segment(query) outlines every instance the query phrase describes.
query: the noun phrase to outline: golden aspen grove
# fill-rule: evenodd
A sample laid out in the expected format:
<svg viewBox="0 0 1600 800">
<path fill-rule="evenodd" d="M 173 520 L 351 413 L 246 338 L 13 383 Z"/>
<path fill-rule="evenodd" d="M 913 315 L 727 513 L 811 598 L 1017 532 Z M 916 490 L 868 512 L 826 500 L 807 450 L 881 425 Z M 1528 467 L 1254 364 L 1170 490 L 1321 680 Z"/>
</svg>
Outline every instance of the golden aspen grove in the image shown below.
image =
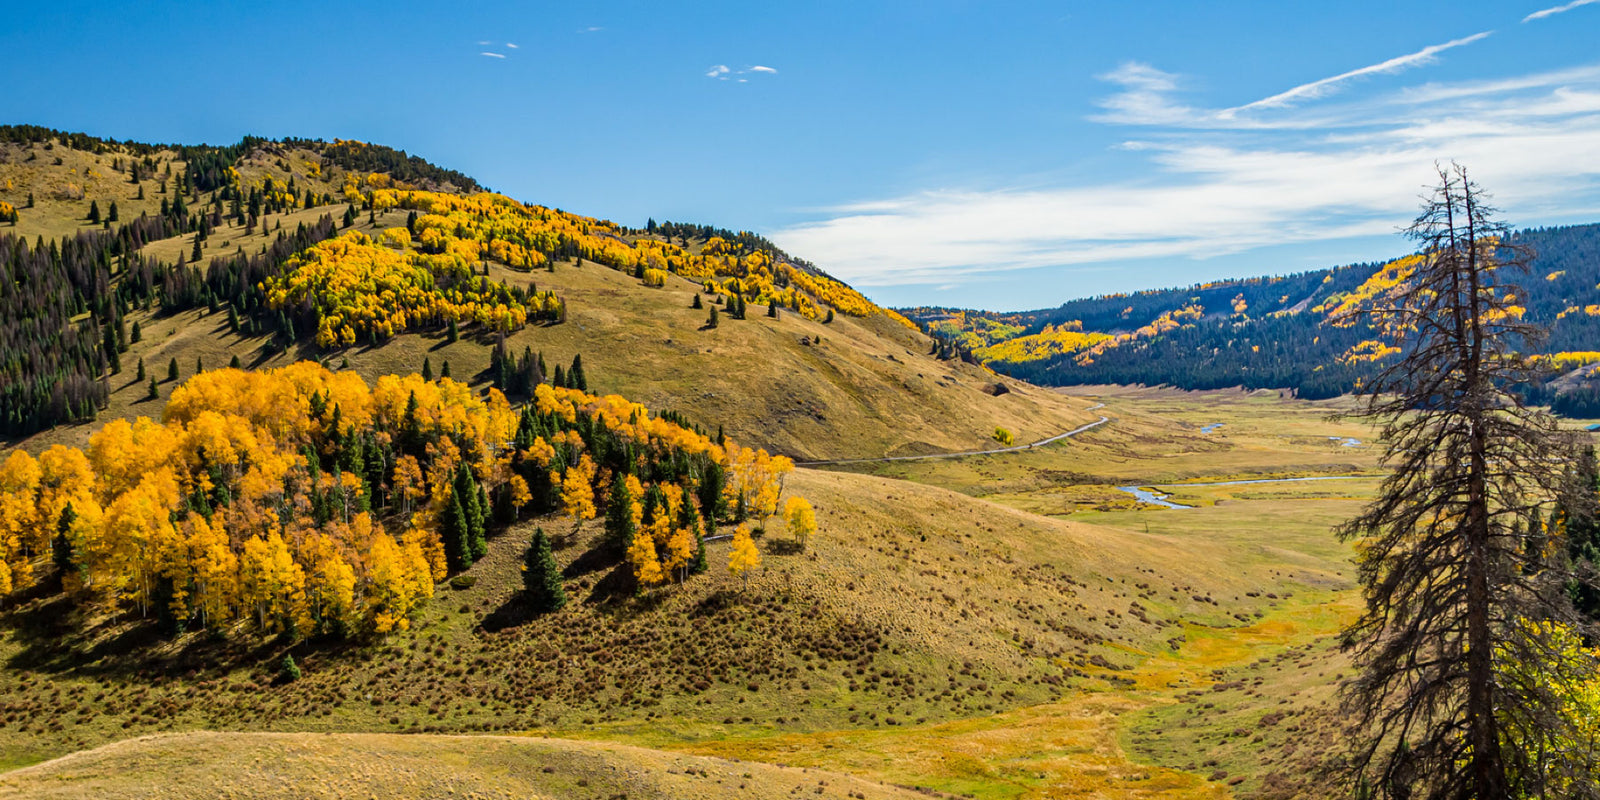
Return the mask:
<svg viewBox="0 0 1600 800">
<path fill-rule="evenodd" d="M 347 636 L 380 635 L 403 627 L 437 582 L 482 556 L 488 527 L 557 506 L 579 520 L 593 516 L 593 485 L 619 473 L 642 495 L 660 494 L 629 555 L 655 567 L 638 573 L 644 589 L 685 568 L 704 532 L 699 502 L 774 514 L 788 460 L 727 442 L 722 446 L 622 398 L 539 384 L 532 401 L 519 411 L 493 388 L 484 397 L 448 377 L 429 382 L 416 375 L 382 377 L 370 388 L 360 377 L 306 362 L 267 372 L 216 370 L 196 375 L 174 391 L 160 422 L 142 418 L 109 422 L 90 437 L 87 451 L 56 445 L 36 459 L 19 449 L 0 465 L 0 590 L 25 591 L 53 566 L 66 572 L 70 591 L 182 627 L 224 629 L 241 622 L 260 632 Z"/>
</svg>

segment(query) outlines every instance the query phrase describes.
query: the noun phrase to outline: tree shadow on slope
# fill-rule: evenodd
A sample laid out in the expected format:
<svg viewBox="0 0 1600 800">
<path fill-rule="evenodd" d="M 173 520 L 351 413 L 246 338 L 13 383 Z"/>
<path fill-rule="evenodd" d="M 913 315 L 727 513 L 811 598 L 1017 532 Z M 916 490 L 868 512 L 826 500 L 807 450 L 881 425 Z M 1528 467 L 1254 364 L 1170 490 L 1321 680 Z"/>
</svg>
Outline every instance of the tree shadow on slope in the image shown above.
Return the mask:
<svg viewBox="0 0 1600 800">
<path fill-rule="evenodd" d="M 18 649 L 5 663 L 6 668 L 54 673 L 74 673 L 88 675 L 170 675 L 191 672 L 223 672 L 238 665 L 263 662 L 285 647 L 282 637 L 233 637 L 211 632 L 172 633 L 157 619 L 139 617 L 129 611 L 102 617 L 66 593 L 57 591 L 31 598 L 0 615 L 0 625 L 7 629 Z"/>
</svg>

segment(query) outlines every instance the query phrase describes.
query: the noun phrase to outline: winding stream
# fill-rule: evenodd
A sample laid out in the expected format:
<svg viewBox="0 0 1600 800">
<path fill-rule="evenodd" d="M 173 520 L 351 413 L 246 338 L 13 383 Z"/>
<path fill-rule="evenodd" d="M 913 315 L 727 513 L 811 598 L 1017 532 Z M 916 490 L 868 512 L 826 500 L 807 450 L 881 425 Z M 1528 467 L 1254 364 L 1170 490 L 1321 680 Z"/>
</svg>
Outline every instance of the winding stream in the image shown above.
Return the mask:
<svg viewBox="0 0 1600 800">
<path fill-rule="evenodd" d="M 1194 483 L 1129 485 L 1115 487 L 1119 490 L 1132 495 L 1140 502 L 1165 508 L 1182 509 L 1190 509 L 1195 507 L 1174 503 L 1168 499 L 1171 495 L 1153 491 L 1149 489 L 1203 486 L 1223 486 L 1318 481 L 1350 480 L 1373 477 L 1360 475 L 1348 475 L 1346 476 L 1315 476 L 1291 478 L 1255 479 Z"/>
</svg>

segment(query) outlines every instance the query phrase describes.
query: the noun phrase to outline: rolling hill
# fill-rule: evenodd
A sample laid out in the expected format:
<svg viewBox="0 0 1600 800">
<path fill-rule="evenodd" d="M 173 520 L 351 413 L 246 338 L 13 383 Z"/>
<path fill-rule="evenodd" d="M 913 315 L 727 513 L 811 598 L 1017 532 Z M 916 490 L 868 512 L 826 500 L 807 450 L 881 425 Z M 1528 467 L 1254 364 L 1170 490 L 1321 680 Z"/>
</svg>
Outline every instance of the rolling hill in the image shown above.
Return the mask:
<svg viewBox="0 0 1600 800">
<path fill-rule="evenodd" d="M 1369 296 L 1401 279 L 1407 259 L 1388 262 L 1353 265 L 1288 275 L 1213 282 L 1184 287 L 1072 300 L 1052 309 L 1000 314 L 945 308 L 904 309 L 905 313 L 953 348 L 1007 375 L 1043 385 L 1165 384 L 1188 389 L 1233 387 L 1293 389 L 1308 399 L 1345 394 L 1382 364 L 1374 333 L 1366 324 L 1346 325 L 1333 318 L 1351 300 Z M 1534 401 L 1554 403 L 1556 409 L 1586 416 L 1597 408 L 1595 386 L 1583 379 L 1600 356 L 1592 352 L 1600 336 L 1600 224 L 1520 230 L 1509 241 L 1533 252 L 1528 273 L 1520 277 L 1528 320 L 1550 328 L 1550 336 L 1535 352 L 1555 355 L 1554 364 L 1568 378 L 1534 390 Z"/>
<path fill-rule="evenodd" d="M 175 359 L 187 375 L 196 363 L 221 367 L 235 357 L 251 368 L 278 366 L 308 357 L 346 365 L 366 378 L 450 363 L 456 374 L 487 385 L 492 349 L 502 332 L 484 321 L 462 323 L 466 337 L 451 340 L 439 316 L 384 335 L 318 343 L 313 335 L 322 312 L 301 305 L 272 309 L 256 284 L 321 239 L 364 235 L 375 241 L 448 197 L 466 199 L 476 182 L 393 150 L 359 143 L 249 140 L 222 149 L 119 143 L 33 128 L 0 130 L 0 197 L 19 207 L 19 221 L 0 234 L 17 236 L 12 248 L 49 237 L 92 238 L 52 282 L 73 289 L 48 301 L 14 294 L 31 309 L 47 308 L 70 334 L 55 347 L 72 358 L 50 358 L 24 324 L 8 332 L 9 408 L 0 411 L 15 434 L 51 427 L 50 422 L 156 414 L 144 383 L 125 370 L 110 377 L 98 334 L 110 324 L 142 334 L 119 333 L 120 366 L 159 370 Z M 1000 426 L 1026 442 L 1093 420 L 1076 402 L 997 378 L 979 366 L 931 357 L 931 340 L 848 288 L 755 237 L 695 226 L 671 226 L 671 237 L 499 198 L 456 211 L 450 235 L 466 224 L 478 233 L 460 267 L 497 285 L 534 286 L 563 300 L 564 321 L 536 320 L 504 330 L 504 347 L 515 356 L 528 349 L 560 364 L 581 353 L 599 387 L 804 460 L 967 449 L 981 444 Z M 742 321 L 723 311 L 720 325 L 708 329 L 706 308 L 691 308 L 698 293 L 704 307 L 735 294 L 754 307 Z M 83 433 L 68 426 L 22 443 L 34 451 L 57 441 L 81 441 Z M 640 263 L 661 265 L 657 286 L 644 285 Z M 180 182 L 193 208 L 175 209 Z M 417 242 L 401 247 L 412 254 L 440 249 Z M 103 208 L 99 225 L 88 223 L 90 203 Z M 383 208 L 369 208 L 374 191 L 384 194 Z M 782 306 L 774 319 L 763 315 L 774 300 Z M 115 201 L 119 220 L 105 221 Z"/>
</svg>

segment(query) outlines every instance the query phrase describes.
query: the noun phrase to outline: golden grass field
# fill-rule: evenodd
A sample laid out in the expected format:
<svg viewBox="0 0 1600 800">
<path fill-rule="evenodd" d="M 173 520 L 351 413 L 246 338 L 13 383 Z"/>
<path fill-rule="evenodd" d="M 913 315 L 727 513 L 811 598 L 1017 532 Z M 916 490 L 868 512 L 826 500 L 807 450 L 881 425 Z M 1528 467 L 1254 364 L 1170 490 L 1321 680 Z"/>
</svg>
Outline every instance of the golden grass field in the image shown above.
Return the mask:
<svg viewBox="0 0 1600 800">
<path fill-rule="evenodd" d="M 298 800 L 385 797 L 456 798 L 463 800 L 518 800 L 541 797 L 656 798 L 771 798 L 805 797 L 886 800 L 915 798 L 918 792 L 837 773 L 669 753 L 621 745 L 526 737 L 490 736 L 406 736 L 394 734 L 236 734 L 199 732 L 142 737 L 81 753 L 42 766 L 0 775 L 0 797 L 34 800 L 165 798 L 169 799 L 280 798 Z M 164 780 L 152 786 L 146 770 L 158 763 Z"/>
</svg>

